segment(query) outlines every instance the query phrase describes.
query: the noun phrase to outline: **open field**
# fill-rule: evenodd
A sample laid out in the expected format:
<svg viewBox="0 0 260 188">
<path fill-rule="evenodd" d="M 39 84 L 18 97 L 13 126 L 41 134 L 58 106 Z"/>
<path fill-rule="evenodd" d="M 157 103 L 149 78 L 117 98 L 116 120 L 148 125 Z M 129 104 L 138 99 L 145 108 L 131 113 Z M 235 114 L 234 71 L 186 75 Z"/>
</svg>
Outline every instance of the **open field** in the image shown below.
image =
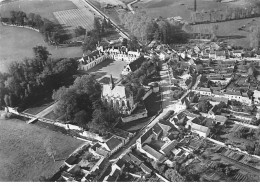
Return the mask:
<svg viewBox="0 0 260 188">
<path fill-rule="evenodd" d="M 35 13 L 40 15 L 41 17 L 49 19 L 49 20 L 57 22 L 53 14 L 53 12 L 65 10 L 73 9 L 77 8 L 75 4 L 68 0 L 19 0 L 20 1 L 9 2 L 11 3 L 6 3 L 0 6 L 1 17 L 9 16 L 11 10 L 20 11 L 18 10 L 23 11 L 27 13 Z"/>
<path fill-rule="evenodd" d="M 167 17 L 171 17 L 180 16 L 184 19 L 188 21 L 190 21 L 190 12 L 193 11 L 194 7 L 194 1 L 192 0 L 140 0 L 139 2 L 133 5 L 133 9 L 134 8 L 140 9 L 141 8 L 145 10 L 150 16 L 155 18 L 161 16 L 166 18 Z M 224 7 L 231 6 L 231 7 L 238 6 L 244 6 L 244 3 L 235 2 L 225 3 L 218 3 L 212 0 L 197 0 L 197 11 L 215 9 L 223 9 Z"/>
<path fill-rule="evenodd" d="M 71 137 L 66 136 L 60 133 L 51 131 L 48 129 L 42 128 L 35 125 L 29 125 L 19 120 L 11 119 L 13 120 L 0 120 L 0 129 L 1 127 L 0 136 L 0 181 L 38 181 L 40 176 L 50 176 L 57 171 L 64 161 L 64 158 L 68 157 L 74 150 L 84 143 Z M 57 153 L 55 157 L 57 161 L 55 162 L 48 156 L 44 147 L 44 140 L 48 137 L 52 140 L 52 144 L 55 149 Z"/>
<path fill-rule="evenodd" d="M 120 78 L 120 75 L 123 69 L 128 63 L 123 61 L 116 61 L 112 60 L 108 59 L 110 60 L 106 60 L 94 67 L 87 71 L 87 73 L 91 73 L 95 75 L 96 75 L 96 79 L 98 79 L 106 75 L 109 76 L 112 74 L 113 78 Z"/>
<path fill-rule="evenodd" d="M 70 10 L 66 10 L 62 11 L 54 12 L 55 17 L 56 17 L 60 24 L 63 24 L 69 27 L 69 29 L 73 29 L 72 30 L 79 26 L 81 26 L 87 30 L 88 31 L 92 30 L 93 28 L 94 19 L 94 15 L 89 11 L 77 9 L 72 9 Z"/>
<path fill-rule="evenodd" d="M 53 46 L 49 46 L 43 39 L 42 35 L 35 31 L 27 29 L 21 28 L 17 28 L 8 26 L 4 26 L 0 24 L 0 72 L 6 72 L 9 64 L 13 61 L 19 61 L 27 57 L 31 58 L 34 56 L 32 48 L 37 45 L 41 45 L 46 46 L 52 55 L 53 58 L 58 58 L 65 57 L 63 58 L 76 57 L 82 57 L 82 49 L 79 47 L 57 48 Z"/>
</svg>

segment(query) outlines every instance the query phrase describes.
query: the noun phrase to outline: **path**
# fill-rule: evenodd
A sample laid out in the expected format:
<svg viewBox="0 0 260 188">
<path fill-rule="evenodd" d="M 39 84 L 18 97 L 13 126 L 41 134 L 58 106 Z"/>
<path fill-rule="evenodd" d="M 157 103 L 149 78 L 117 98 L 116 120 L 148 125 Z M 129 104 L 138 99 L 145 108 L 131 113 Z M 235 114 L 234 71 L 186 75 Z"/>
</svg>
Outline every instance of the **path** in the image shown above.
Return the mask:
<svg viewBox="0 0 260 188">
<path fill-rule="evenodd" d="M 50 113 L 55 108 L 57 104 L 57 102 L 53 104 L 52 105 L 46 108 L 40 112 L 38 114 L 34 115 L 34 117 L 28 121 L 27 122 L 28 124 L 32 123 L 38 119 L 38 118 L 42 118 L 46 115 Z"/>
<path fill-rule="evenodd" d="M 135 12 L 132 7 L 132 5 L 138 2 L 140 0 L 134 0 L 134 1 L 129 3 L 128 5 L 127 3 L 127 6 L 132 13 L 135 14 Z"/>
</svg>

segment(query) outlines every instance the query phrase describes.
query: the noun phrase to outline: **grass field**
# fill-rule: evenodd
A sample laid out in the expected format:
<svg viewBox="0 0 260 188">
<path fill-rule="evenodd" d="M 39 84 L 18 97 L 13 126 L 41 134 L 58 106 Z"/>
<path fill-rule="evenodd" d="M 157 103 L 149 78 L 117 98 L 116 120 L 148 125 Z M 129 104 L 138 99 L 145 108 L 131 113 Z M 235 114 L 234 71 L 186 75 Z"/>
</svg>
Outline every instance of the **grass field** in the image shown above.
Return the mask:
<svg viewBox="0 0 260 188">
<path fill-rule="evenodd" d="M 6 72 L 11 61 L 19 61 L 26 57 L 33 58 L 33 53 L 32 48 L 37 45 L 41 45 L 46 46 L 51 53 L 53 58 L 58 58 L 62 57 L 66 58 L 71 57 L 82 57 L 82 51 L 80 47 L 58 48 L 51 46 L 44 42 L 42 35 L 34 31 L 26 29 L 3 26 L 0 24 L 0 72 Z M 0 5 L 0 12 L 2 17 L 9 16 L 11 10 L 19 10 L 23 11 L 27 13 L 35 13 L 39 14 L 43 17 L 58 23 L 58 22 L 53 13 L 53 12 L 60 11 L 77 8 L 77 6 L 68 0 L 32 0 L 21 0 Z"/>
<path fill-rule="evenodd" d="M 41 15 L 41 17 L 46 18 L 57 23 L 57 21 L 54 15 L 53 16 L 53 12 L 65 10 L 73 9 L 77 8 L 75 4 L 68 0 L 20 0 L 4 4 L 0 6 L 0 10 L 2 18 L 3 17 L 8 16 L 10 15 L 10 11 L 13 10 L 17 11 L 19 10 L 23 11 L 27 13 L 35 13 Z"/>
<path fill-rule="evenodd" d="M 49 51 L 52 55 L 53 58 L 58 58 L 62 57 L 66 58 L 73 57 L 82 57 L 82 51 L 81 47 L 73 47 L 61 48 L 57 48 L 53 46 L 49 46 L 43 39 L 42 35 L 38 32 L 27 29 L 4 26 L 0 24 L 0 72 L 6 72 L 9 64 L 13 61 L 19 61 L 26 57 L 33 58 L 33 52 L 32 48 L 37 45 L 41 45 L 46 46 Z"/>
<path fill-rule="evenodd" d="M 38 181 L 40 176 L 50 176 L 57 171 L 64 161 L 64 158 L 68 157 L 74 150 L 80 146 L 83 142 L 67 136 L 60 133 L 51 131 L 47 129 L 34 125 L 28 125 L 22 121 L 12 119 L 14 120 L 0 120 L 0 165 L 0 181 Z M 52 140 L 53 146 L 56 150 L 57 154 L 55 156 L 56 160 L 60 160 L 55 162 L 47 154 L 43 144 L 46 137 L 50 137 Z"/>
</svg>

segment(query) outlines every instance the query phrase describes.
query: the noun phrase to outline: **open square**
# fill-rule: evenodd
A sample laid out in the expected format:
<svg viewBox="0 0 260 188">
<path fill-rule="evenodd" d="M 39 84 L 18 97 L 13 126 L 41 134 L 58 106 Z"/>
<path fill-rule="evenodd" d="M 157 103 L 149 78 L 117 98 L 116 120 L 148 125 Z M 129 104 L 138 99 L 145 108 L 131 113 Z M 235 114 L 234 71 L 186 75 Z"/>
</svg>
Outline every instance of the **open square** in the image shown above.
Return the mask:
<svg viewBox="0 0 260 188">
<path fill-rule="evenodd" d="M 92 68 L 87 71 L 87 73 L 92 73 L 96 75 L 96 79 L 99 79 L 103 77 L 112 75 L 113 77 L 119 79 L 120 77 L 120 75 L 125 66 L 129 63 L 128 62 L 122 61 L 117 61 L 109 59 L 106 60 Z"/>
</svg>

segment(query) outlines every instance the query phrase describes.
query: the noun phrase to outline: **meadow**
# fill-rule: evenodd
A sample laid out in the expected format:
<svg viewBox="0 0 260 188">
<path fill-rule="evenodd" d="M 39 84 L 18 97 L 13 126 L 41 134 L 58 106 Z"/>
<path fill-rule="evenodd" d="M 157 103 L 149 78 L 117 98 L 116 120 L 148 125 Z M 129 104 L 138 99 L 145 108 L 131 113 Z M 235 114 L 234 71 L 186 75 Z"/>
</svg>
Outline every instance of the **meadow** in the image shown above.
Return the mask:
<svg viewBox="0 0 260 188">
<path fill-rule="evenodd" d="M 22 28 L 18 28 L 0 25 L 0 71 L 5 73 L 8 69 L 9 64 L 13 61 L 19 61 L 27 57 L 33 57 L 33 53 L 32 48 L 37 45 L 41 45 L 46 46 L 52 55 L 53 58 L 58 58 L 65 57 L 63 58 L 74 57 L 82 57 L 82 52 L 81 47 L 75 47 L 57 48 L 53 46 L 48 45 L 43 39 L 41 34 L 31 30 Z M 36 0 L 32 1 L 26 0 L 22 0 L 3 4 L 0 5 L 0 11 L 2 17 L 9 16 L 11 9 L 16 11 L 20 10 L 29 13 L 33 13 L 40 14 L 42 18 L 46 18 L 54 22 L 59 23 L 52 12 L 74 9 L 78 7 L 70 1 L 66 0 Z"/>
<path fill-rule="evenodd" d="M 0 181 L 39 181 L 39 178 L 42 176 L 48 177 L 53 175 L 60 167 L 68 156 L 81 145 L 84 143 L 81 141 L 54 131 L 34 125 L 28 124 L 20 120 L 11 119 L 9 120 L 0 120 L 0 166 Z M 44 142 L 47 137 L 52 141 L 52 146 L 56 152 L 55 159 L 55 163 L 52 158 L 48 155 L 44 146 Z"/>
</svg>

